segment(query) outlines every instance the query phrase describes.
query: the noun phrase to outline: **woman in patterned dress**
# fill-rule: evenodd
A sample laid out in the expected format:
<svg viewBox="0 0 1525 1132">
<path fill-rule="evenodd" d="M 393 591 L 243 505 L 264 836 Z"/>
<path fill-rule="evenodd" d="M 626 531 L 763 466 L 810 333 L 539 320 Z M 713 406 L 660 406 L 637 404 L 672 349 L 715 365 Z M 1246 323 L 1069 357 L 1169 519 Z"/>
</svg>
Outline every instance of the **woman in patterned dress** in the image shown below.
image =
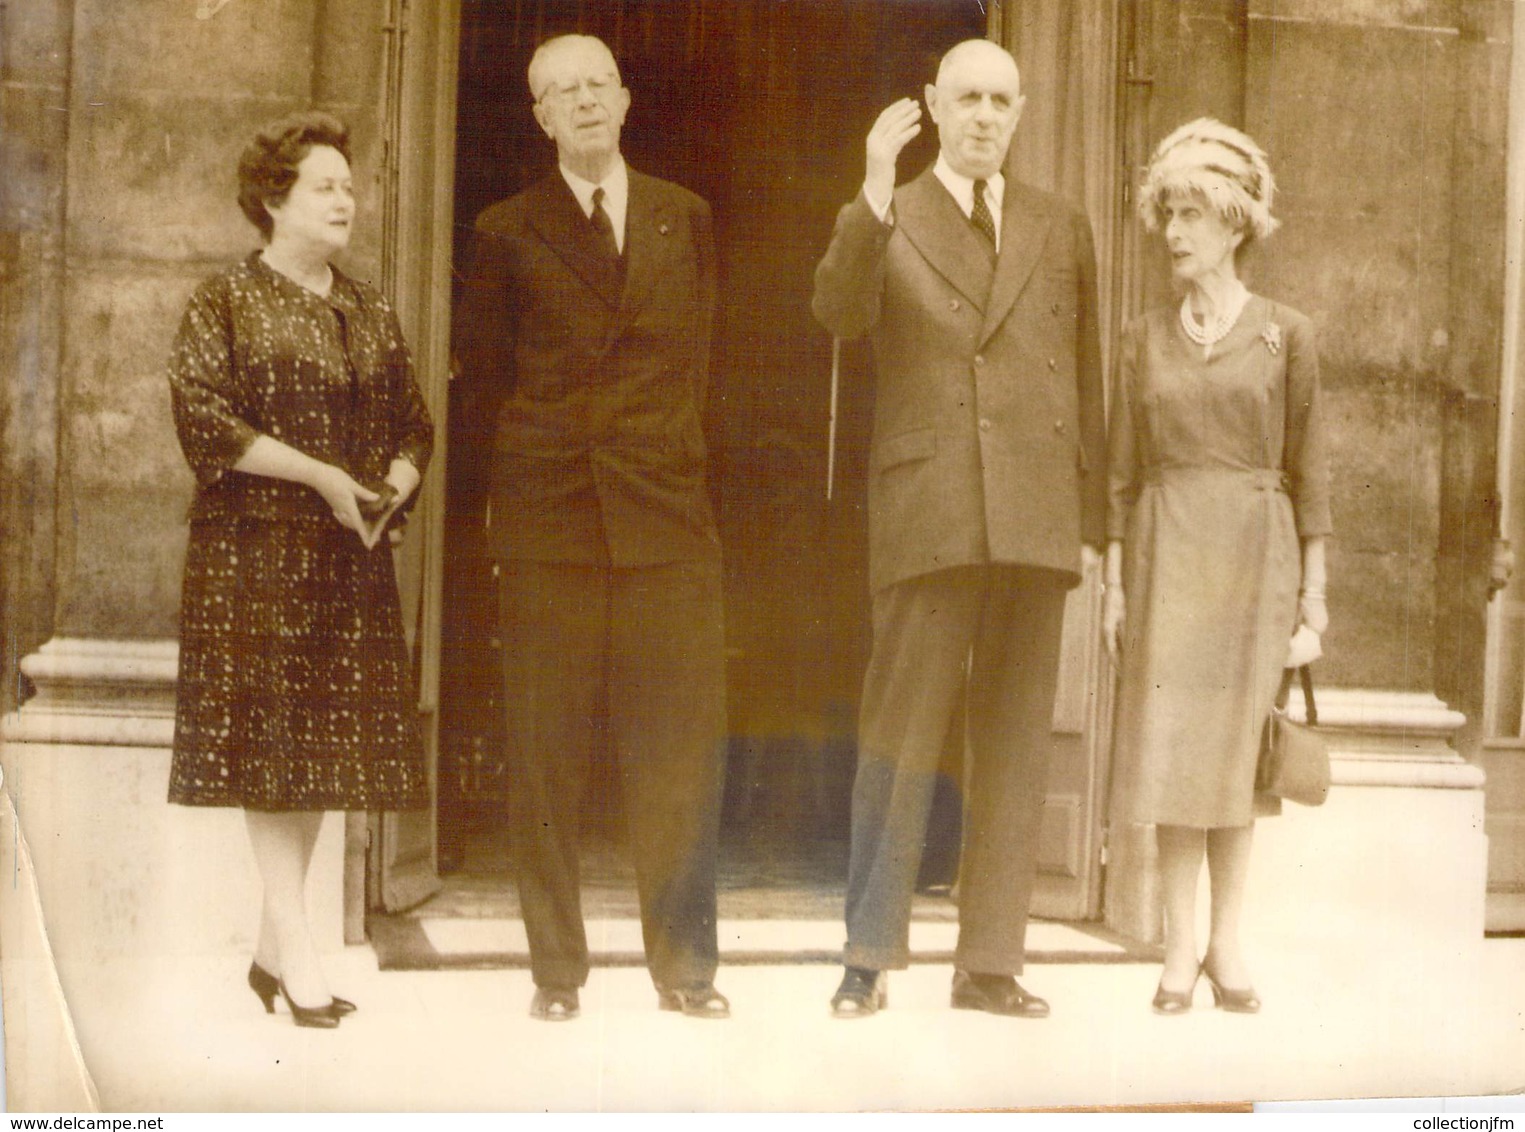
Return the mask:
<svg viewBox="0 0 1525 1132">
<path fill-rule="evenodd" d="M 1330 531 L 1327 469 L 1313 328 L 1304 314 L 1247 291 L 1237 274 L 1237 258 L 1248 244 L 1271 233 L 1273 180 L 1262 150 L 1246 135 L 1209 118 L 1180 127 L 1157 147 L 1146 176 L 1139 207 L 1147 229 L 1162 230 L 1184 301 L 1143 315 L 1124 331 L 1112 403 L 1109 448 L 1110 507 L 1103 628 L 1109 653 L 1120 665 L 1111 820 L 1155 825 L 1165 914 L 1165 964 L 1153 1008 L 1162 1014 L 1183 1014 L 1203 973 L 1223 1008 L 1251 1014 L 1260 1008 L 1241 949 L 1239 930 L 1255 815 L 1274 811 L 1275 800 L 1255 796 L 1254 781 L 1262 730 L 1293 648 L 1316 653 L 1316 636 L 1326 630 L 1325 537 Z M 1195 934 L 1196 892 L 1205 852 L 1211 884 L 1211 936 L 1200 957 Z"/>
<path fill-rule="evenodd" d="M 182 597 L 176 723 L 169 800 L 185 805 L 242 807 L 263 886 L 261 924 L 248 982 L 271 1012 L 280 993 L 299 1025 L 332 1028 L 354 1005 L 330 994 L 309 929 L 304 896 L 307 872 L 325 811 L 417 809 L 429 798 L 387 526 L 416 490 L 432 449 L 432 427 L 395 314 L 382 294 L 329 264 L 348 245 L 355 212 L 345 126 L 327 115 L 306 112 L 283 119 L 256 135 L 241 157 L 239 204 L 264 238 L 264 248 L 200 285 L 188 304 L 170 359 L 169 376 L 177 435 L 196 479 Z"/>
</svg>

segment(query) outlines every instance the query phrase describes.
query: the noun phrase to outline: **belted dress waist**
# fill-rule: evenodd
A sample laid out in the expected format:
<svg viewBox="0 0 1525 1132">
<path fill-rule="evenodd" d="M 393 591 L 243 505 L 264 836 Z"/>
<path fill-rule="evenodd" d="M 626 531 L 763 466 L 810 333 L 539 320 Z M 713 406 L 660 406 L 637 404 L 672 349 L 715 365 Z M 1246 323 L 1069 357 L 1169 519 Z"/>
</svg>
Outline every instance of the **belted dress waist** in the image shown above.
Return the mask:
<svg viewBox="0 0 1525 1132">
<path fill-rule="evenodd" d="M 1241 477 L 1248 480 L 1257 490 L 1290 492 L 1290 483 L 1287 474 L 1280 469 L 1266 468 L 1237 468 L 1225 465 L 1188 465 L 1166 466 L 1153 465 L 1144 470 L 1143 481 L 1145 485 L 1159 485 L 1171 480 L 1203 478 L 1228 478 Z"/>
</svg>

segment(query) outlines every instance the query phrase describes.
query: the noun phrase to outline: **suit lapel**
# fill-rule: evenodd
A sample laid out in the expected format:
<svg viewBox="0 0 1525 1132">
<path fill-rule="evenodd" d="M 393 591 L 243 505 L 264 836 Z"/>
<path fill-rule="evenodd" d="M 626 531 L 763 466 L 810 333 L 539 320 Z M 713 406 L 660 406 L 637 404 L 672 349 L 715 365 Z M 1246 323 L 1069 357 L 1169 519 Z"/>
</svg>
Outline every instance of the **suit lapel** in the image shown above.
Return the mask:
<svg viewBox="0 0 1525 1132">
<path fill-rule="evenodd" d="M 662 265 L 671 251 L 675 222 L 666 198 L 659 192 L 655 181 L 629 169 L 629 199 L 627 204 L 625 258 L 625 286 L 621 304 L 622 319 L 641 309 L 662 269 Z"/>
<path fill-rule="evenodd" d="M 990 294 L 991 278 L 989 247 L 930 168 L 895 194 L 895 224 L 935 270 L 978 309 L 984 311 Z"/>
<path fill-rule="evenodd" d="M 623 288 L 619 273 L 612 269 L 596 233 L 572 191 L 558 171 L 540 183 L 535 207 L 530 210 L 530 223 L 555 254 L 611 309 L 619 308 Z"/>
<path fill-rule="evenodd" d="M 1037 202 L 1025 187 L 1008 174 L 1003 202 L 1001 246 L 980 339 L 982 347 L 997 330 L 1032 274 L 1044 244 L 1051 222 L 1048 210 L 1039 208 Z"/>
</svg>

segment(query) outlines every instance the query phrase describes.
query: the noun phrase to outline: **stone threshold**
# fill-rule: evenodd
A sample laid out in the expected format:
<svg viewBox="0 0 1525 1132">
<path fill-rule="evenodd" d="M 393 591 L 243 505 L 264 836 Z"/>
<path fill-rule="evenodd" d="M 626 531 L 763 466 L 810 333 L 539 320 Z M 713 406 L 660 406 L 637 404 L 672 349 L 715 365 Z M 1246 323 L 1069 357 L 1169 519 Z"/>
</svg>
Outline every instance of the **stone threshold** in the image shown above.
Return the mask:
<svg viewBox="0 0 1525 1132">
<path fill-rule="evenodd" d="M 522 968 L 529 966 L 528 941 L 520 919 L 407 916 L 372 916 L 367 927 L 382 970 L 420 970 Z M 798 964 L 840 964 L 843 932 L 840 921 L 776 919 L 720 920 L 718 931 L 721 965 Z M 1105 930 L 1054 922 L 1034 922 L 1028 930 L 1027 963 L 1158 963 L 1157 948 L 1134 945 Z M 586 920 L 591 962 L 596 967 L 642 966 L 645 962 L 639 921 L 631 917 Z M 952 963 L 957 939 L 957 923 L 915 920 L 910 927 L 911 963 Z"/>
</svg>

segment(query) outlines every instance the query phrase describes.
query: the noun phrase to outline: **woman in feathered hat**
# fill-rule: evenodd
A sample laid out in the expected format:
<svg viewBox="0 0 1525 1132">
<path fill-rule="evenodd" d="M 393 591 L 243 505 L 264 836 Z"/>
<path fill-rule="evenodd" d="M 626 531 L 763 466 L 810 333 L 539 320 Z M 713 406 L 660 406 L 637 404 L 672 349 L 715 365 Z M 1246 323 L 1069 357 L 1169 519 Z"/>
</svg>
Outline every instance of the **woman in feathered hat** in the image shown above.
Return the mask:
<svg viewBox="0 0 1525 1132">
<path fill-rule="evenodd" d="M 1263 728 L 1288 663 L 1317 653 L 1317 635 L 1326 629 L 1324 541 L 1330 530 L 1327 468 L 1313 327 L 1303 314 L 1248 291 L 1237 275 L 1239 256 L 1278 225 L 1271 213 L 1274 184 L 1263 150 L 1239 130 L 1205 117 L 1181 127 L 1161 142 L 1148 167 L 1139 204 L 1144 225 L 1164 238 L 1182 300 L 1143 315 L 1126 329 L 1120 348 L 1109 438 L 1109 537 L 1103 622 L 1108 652 L 1120 665 L 1111 820 L 1155 825 L 1165 912 L 1165 962 L 1153 1009 L 1169 1015 L 1188 1011 L 1199 976 L 1207 975 L 1217 1006 L 1250 1014 L 1260 1009 L 1238 937 L 1255 818 L 1279 804 L 1255 792 L 1255 771 Z M 1197 951 L 1195 906 L 1204 853 L 1211 878 L 1211 933 L 1204 954 Z"/>
</svg>

